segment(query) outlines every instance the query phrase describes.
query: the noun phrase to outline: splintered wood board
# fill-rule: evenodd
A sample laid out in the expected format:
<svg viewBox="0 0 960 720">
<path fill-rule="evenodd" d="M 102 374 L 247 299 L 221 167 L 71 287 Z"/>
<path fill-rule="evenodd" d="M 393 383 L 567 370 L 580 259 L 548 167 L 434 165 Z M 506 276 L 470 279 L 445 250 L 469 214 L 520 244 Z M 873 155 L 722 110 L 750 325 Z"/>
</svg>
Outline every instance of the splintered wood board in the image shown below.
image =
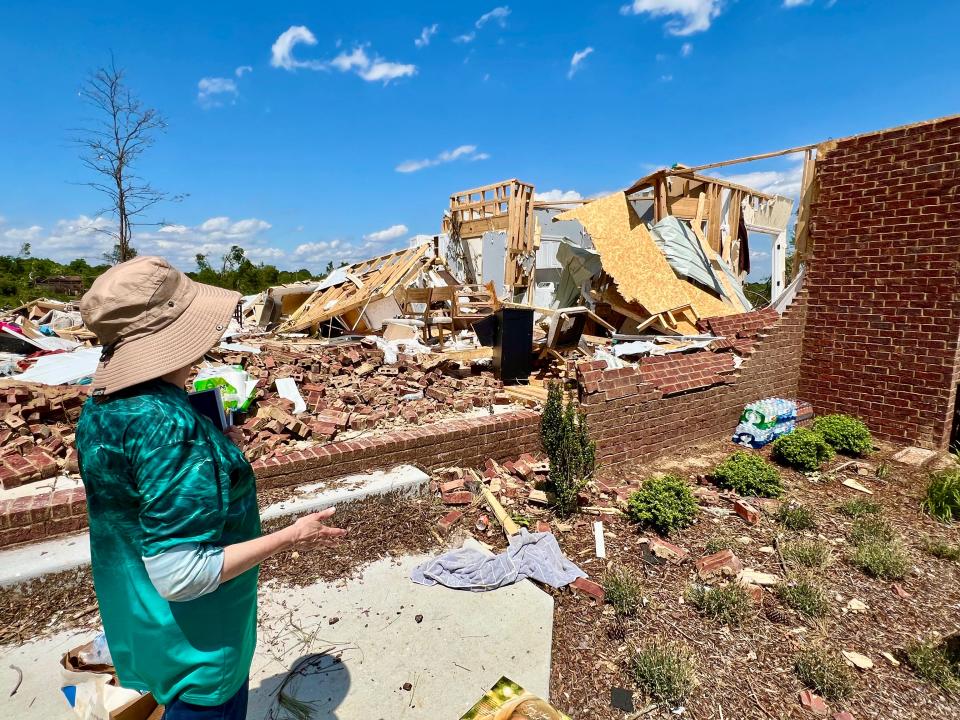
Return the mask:
<svg viewBox="0 0 960 720">
<path fill-rule="evenodd" d="M 621 295 L 628 301 L 639 303 L 652 315 L 685 305 L 691 302 L 684 291 L 686 283 L 678 278 L 642 223 L 631 228 L 631 210 L 625 194 L 616 193 L 559 215 L 558 220 L 578 219 L 590 235 L 599 254 L 605 271 L 613 278 Z"/>
</svg>

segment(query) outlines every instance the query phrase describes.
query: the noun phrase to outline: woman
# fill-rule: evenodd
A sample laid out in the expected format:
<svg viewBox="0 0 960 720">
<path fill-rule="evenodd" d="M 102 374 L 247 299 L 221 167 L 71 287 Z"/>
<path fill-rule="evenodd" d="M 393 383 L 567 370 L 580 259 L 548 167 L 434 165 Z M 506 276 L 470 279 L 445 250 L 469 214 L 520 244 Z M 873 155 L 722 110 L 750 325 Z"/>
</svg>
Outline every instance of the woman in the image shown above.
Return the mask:
<svg viewBox="0 0 960 720">
<path fill-rule="evenodd" d="M 113 267 L 97 279 L 81 301 L 81 317 L 105 347 L 75 434 L 80 468 L 87 495 L 93 576 L 108 645 L 122 686 L 150 692 L 166 707 L 164 720 L 244 720 L 246 713 L 248 676 L 256 641 L 258 563 L 279 551 L 333 543 L 346 531 L 323 526 L 333 509 L 305 516 L 284 529 L 261 537 L 254 473 L 242 454 L 222 432 L 192 408 L 184 388 L 192 366 L 219 341 L 237 305 L 240 294 L 194 282 L 160 257 L 140 257 Z"/>
</svg>

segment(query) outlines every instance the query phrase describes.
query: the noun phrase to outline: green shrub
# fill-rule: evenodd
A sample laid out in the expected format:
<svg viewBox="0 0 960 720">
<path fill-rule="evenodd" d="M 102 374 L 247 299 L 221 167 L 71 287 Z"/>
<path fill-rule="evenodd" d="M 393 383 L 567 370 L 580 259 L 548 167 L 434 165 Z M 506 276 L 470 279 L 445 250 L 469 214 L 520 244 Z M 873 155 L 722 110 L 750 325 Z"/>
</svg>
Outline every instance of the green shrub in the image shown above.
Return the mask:
<svg viewBox="0 0 960 720">
<path fill-rule="evenodd" d="M 585 414 L 577 410 L 571 398 L 562 409 L 562 389 L 559 383 L 553 383 L 548 390 L 548 398 L 541 422 L 541 442 L 550 462 L 548 488 L 555 496 L 555 511 L 562 516 L 569 515 L 577 509 L 579 494 L 590 481 L 596 466 L 596 444 L 589 437 Z M 558 415 L 558 403 L 561 410 Z"/>
<path fill-rule="evenodd" d="M 872 437 L 869 429 L 860 419 L 853 416 L 840 414 L 834 414 L 816 418 L 813 422 L 812 427 L 815 432 L 819 433 L 834 450 L 841 453 L 854 456 L 862 456 L 867 454 L 872 450 L 873 444 Z"/>
<path fill-rule="evenodd" d="M 875 502 L 859 498 L 856 498 L 845 501 L 836 508 L 841 513 L 852 518 L 857 518 L 871 514 L 879 514 L 882 510 L 881 505 Z"/>
<path fill-rule="evenodd" d="M 888 580 L 897 580 L 903 578 L 909 565 L 909 560 L 902 547 L 898 541 L 886 541 L 874 539 L 868 539 L 858 545 L 851 556 L 852 563 L 866 574 L 876 578 Z"/>
<path fill-rule="evenodd" d="M 854 680 L 852 671 L 842 658 L 821 648 L 810 648 L 800 653 L 795 659 L 794 668 L 799 679 L 806 686 L 831 701 L 842 701 L 852 696 L 854 689 Z"/>
<path fill-rule="evenodd" d="M 783 504 L 779 507 L 775 515 L 776 521 L 789 530 L 798 531 L 809 530 L 816 527 L 816 523 L 814 519 L 812 511 L 808 508 L 798 503 L 791 502 Z"/>
<path fill-rule="evenodd" d="M 858 546 L 867 542 L 889 542 L 895 539 L 897 535 L 889 521 L 878 515 L 860 517 L 852 525 L 849 537 L 851 543 Z"/>
<path fill-rule="evenodd" d="M 732 489 L 741 496 L 778 497 L 783 493 L 783 486 L 778 469 L 760 456 L 737 450 L 718 465 L 713 472 L 714 480 L 722 487 Z"/>
<path fill-rule="evenodd" d="M 775 460 L 789 467 L 802 471 L 812 471 L 817 469 L 834 455 L 834 451 L 821 435 L 806 428 L 797 428 L 791 432 L 776 439 L 772 445 L 772 455 Z"/>
<path fill-rule="evenodd" d="M 668 535 L 677 530 L 692 524 L 698 511 L 698 506 L 690 488 L 684 480 L 676 476 L 668 475 L 662 477 L 647 479 L 640 489 L 629 496 L 627 513 L 631 519 L 646 527 L 651 527 L 663 535 Z"/>
<path fill-rule="evenodd" d="M 787 541 L 780 544 L 781 554 L 785 562 L 797 566 L 808 568 L 825 568 L 830 564 L 833 554 L 831 546 L 826 542 L 819 540 L 803 540 Z"/>
<path fill-rule="evenodd" d="M 753 614 L 754 606 L 750 596 L 742 585 L 734 582 L 715 587 L 709 587 L 699 584 L 690 585 L 685 594 L 686 600 L 703 615 L 710 618 L 731 626 L 738 625 Z"/>
<path fill-rule="evenodd" d="M 776 595 L 784 604 L 806 617 L 823 617 L 827 612 L 829 605 L 825 592 L 820 587 L 804 577 L 797 577 L 776 586 Z"/>
<path fill-rule="evenodd" d="M 603 579 L 603 586 L 605 594 L 605 601 L 610 604 L 619 618 L 632 618 L 638 614 L 643 604 L 643 584 L 639 577 L 627 567 L 614 567 L 606 573 Z"/>
<path fill-rule="evenodd" d="M 695 667 L 692 654 L 687 648 L 681 645 L 654 639 L 646 642 L 642 647 L 635 649 L 631 661 L 631 670 L 637 684 L 653 700 L 675 706 L 682 704 L 692 693 L 696 684 Z"/>
<path fill-rule="evenodd" d="M 908 665 L 918 677 L 939 687 L 945 692 L 954 695 L 960 695 L 960 666 L 956 661 L 952 662 L 942 642 L 926 641 L 912 643 L 906 647 L 904 652 Z"/>
<path fill-rule="evenodd" d="M 950 469 L 931 474 L 924 501 L 924 507 L 930 515 L 943 522 L 949 522 L 960 518 L 960 469 Z"/>
<path fill-rule="evenodd" d="M 960 545 L 951 545 L 941 540 L 937 540 L 927 539 L 924 544 L 924 548 L 928 554 L 939 559 L 955 562 L 960 562 Z"/>
<path fill-rule="evenodd" d="M 709 538 L 705 545 L 704 554 L 709 555 L 714 554 L 729 549 L 734 549 L 737 545 L 736 541 L 732 537 L 725 535 L 720 535 Z"/>
</svg>

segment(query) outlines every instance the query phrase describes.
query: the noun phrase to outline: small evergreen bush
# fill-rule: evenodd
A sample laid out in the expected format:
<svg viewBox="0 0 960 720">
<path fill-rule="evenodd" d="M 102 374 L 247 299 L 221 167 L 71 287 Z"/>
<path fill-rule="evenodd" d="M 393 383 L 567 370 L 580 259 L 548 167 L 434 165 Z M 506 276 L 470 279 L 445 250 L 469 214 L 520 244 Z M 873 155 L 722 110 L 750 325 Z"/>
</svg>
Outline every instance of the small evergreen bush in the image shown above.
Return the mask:
<svg viewBox="0 0 960 720">
<path fill-rule="evenodd" d="M 662 477 L 647 479 L 640 489 L 629 496 L 627 514 L 634 521 L 646 527 L 651 527 L 661 534 L 666 535 L 693 523 L 699 508 L 690 488 L 684 480 L 676 476 L 668 475 Z"/>
<path fill-rule="evenodd" d="M 789 467 L 806 472 L 816 470 L 825 462 L 834 456 L 834 451 L 821 435 L 811 430 L 804 428 L 797 428 L 791 432 L 776 439 L 772 445 L 772 455 L 775 460 Z"/>
<path fill-rule="evenodd" d="M 945 692 L 951 695 L 960 695 L 960 664 L 950 658 L 942 642 L 926 641 L 924 642 L 915 642 L 907 646 L 904 651 L 908 665 L 918 677 L 937 686 Z"/>
<path fill-rule="evenodd" d="M 618 618 L 632 618 L 638 614 L 643 604 L 643 585 L 636 573 L 625 567 L 617 567 L 608 571 L 603 578 L 603 585 L 605 596 L 605 601 L 611 605 Z"/>
<path fill-rule="evenodd" d="M 695 667 L 692 653 L 685 646 L 654 639 L 648 641 L 641 647 L 634 650 L 631 662 L 631 670 L 637 685 L 653 700 L 675 706 L 682 704 L 692 693 L 696 685 Z"/>
<path fill-rule="evenodd" d="M 947 523 L 960 518 L 960 469 L 950 469 L 931 474 L 923 505 L 929 514 L 941 521 Z"/>
<path fill-rule="evenodd" d="M 722 487 L 732 489 L 741 496 L 778 497 L 783 493 L 783 486 L 778 469 L 761 456 L 737 450 L 718 465 L 713 472 L 714 480 Z"/>
<path fill-rule="evenodd" d="M 836 508 L 841 513 L 852 518 L 858 518 L 870 514 L 879 514 L 882 510 L 881 506 L 875 502 L 858 498 L 845 501 Z"/>
<path fill-rule="evenodd" d="M 849 536 L 850 542 L 857 546 L 869 541 L 890 542 L 896 537 L 896 533 L 888 520 L 878 515 L 869 515 L 857 519 L 853 524 Z"/>
<path fill-rule="evenodd" d="M 564 409 L 562 402 L 562 389 L 559 383 L 553 383 L 548 390 L 548 398 L 541 421 L 541 443 L 550 460 L 549 489 L 554 494 L 556 513 L 562 516 L 571 515 L 577 508 L 578 496 L 591 479 L 596 465 L 596 444 L 589 437 L 585 414 L 577 410 L 571 398 Z"/>
<path fill-rule="evenodd" d="M 738 583 L 734 582 L 715 587 L 709 587 L 699 584 L 690 585 L 685 594 L 686 600 L 703 615 L 727 625 L 735 626 L 740 624 L 753 614 L 754 607 L 752 599 L 744 587 Z"/>
<path fill-rule="evenodd" d="M 789 530 L 798 531 L 810 530 L 816 528 L 816 523 L 812 511 L 807 507 L 795 502 L 789 502 L 780 506 L 775 514 L 775 518 L 778 523 Z"/>
<path fill-rule="evenodd" d="M 838 452 L 853 456 L 863 456 L 869 453 L 873 447 L 873 440 L 869 429 L 860 419 L 853 416 L 840 414 L 834 414 L 820 417 L 814 420 L 812 426 L 813 430 L 822 436 L 831 447 Z"/>
<path fill-rule="evenodd" d="M 782 556 L 785 562 L 792 565 L 807 568 L 823 569 L 831 563 L 833 555 L 831 546 L 826 541 L 801 539 L 799 540 L 782 542 L 780 547 Z"/>
<path fill-rule="evenodd" d="M 890 541 L 875 539 L 867 539 L 857 546 L 851 557 L 852 563 L 866 574 L 873 577 L 886 580 L 898 580 L 904 577 L 909 565 L 909 559 L 898 540 Z"/>
<path fill-rule="evenodd" d="M 848 665 L 838 655 L 819 648 L 811 648 L 800 653 L 795 660 L 794 669 L 801 682 L 830 701 L 842 701 L 852 696 L 854 689 L 854 681 L 853 674 Z"/>
<path fill-rule="evenodd" d="M 797 577 L 776 586 L 775 592 L 780 600 L 786 605 L 806 617 L 823 617 L 827 612 L 829 605 L 827 597 L 823 589 L 804 577 Z"/>
</svg>

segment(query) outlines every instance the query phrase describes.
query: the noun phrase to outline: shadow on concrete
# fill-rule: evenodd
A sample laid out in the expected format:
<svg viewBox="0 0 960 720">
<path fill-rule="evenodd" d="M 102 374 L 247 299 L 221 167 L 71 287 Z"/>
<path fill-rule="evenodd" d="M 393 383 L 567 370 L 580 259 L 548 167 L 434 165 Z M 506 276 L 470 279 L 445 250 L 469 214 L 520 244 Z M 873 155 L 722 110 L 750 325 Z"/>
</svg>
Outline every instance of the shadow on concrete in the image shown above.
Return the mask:
<svg viewBox="0 0 960 720">
<path fill-rule="evenodd" d="M 289 671 L 265 678 L 258 688 L 250 690 L 250 705 L 255 708 L 267 707 L 266 712 L 252 710 L 248 713 L 247 720 L 286 720 L 298 717 L 297 713 L 284 708 L 283 701 L 301 704 L 310 720 L 342 720 L 336 711 L 346 696 L 350 686 L 350 674 L 345 664 L 333 654 L 319 653 L 304 655 L 292 664 Z"/>
</svg>

